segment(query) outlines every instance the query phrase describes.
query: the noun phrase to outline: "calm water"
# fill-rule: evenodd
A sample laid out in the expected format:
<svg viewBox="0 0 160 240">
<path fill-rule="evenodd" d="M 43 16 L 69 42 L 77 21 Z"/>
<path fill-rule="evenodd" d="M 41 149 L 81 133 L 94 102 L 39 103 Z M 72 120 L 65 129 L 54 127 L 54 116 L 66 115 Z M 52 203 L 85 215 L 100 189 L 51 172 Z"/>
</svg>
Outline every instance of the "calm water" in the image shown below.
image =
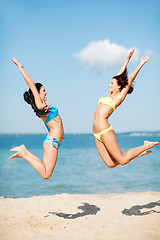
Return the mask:
<svg viewBox="0 0 160 240">
<path fill-rule="evenodd" d="M 109 170 L 100 158 L 96 149 L 93 136 L 90 134 L 66 134 L 60 149 L 57 164 L 50 180 L 46 180 L 42 179 L 29 163 L 22 159 L 14 159 L 10 160 L 9 157 L 12 153 L 8 150 L 16 145 L 25 144 L 27 149 L 42 159 L 43 154 L 42 141 L 45 135 L 0 135 L 0 196 L 17 198 L 18 197 L 28 197 L 38 195 L 50 195 L 63 193 L 78 194 L 98 194 L 117 193 L 132 192 L 155 191 L 160 191 L 160 147 L 157 146 L 153 148 L 153 153 L 143 157 L 135 159 L 125 166 L 119 166 Z M 127 151 L 130 148 L 142 145 L 144 140 L 156 141 L 160 141 L 160 136 L 157 134 L 150 134 L 150 136 L 132 136 L 128 134 L 117 134 L 117 140 L 123 152 Z"/>
</svg>

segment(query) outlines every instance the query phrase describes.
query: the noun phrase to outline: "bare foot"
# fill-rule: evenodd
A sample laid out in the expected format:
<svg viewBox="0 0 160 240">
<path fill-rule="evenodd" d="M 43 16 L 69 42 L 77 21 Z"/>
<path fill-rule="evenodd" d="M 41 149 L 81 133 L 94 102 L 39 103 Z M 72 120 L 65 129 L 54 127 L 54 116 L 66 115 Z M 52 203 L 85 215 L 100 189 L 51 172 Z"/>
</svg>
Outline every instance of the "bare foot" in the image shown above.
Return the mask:
<svg viewBox="0 0 160 240">
<path fill-rule="evenodd" d="M 155 145 L 159 145 L 159 142 L 156 142 L 144 141 L 144 145 L 148 148 L 146 149 L 149 149 L 155 146 Z"/>
<path fill-rule="evenodd" d="M 9 150 L 11 151 L 16 152 L 18 152 L 14 154 L 8 159 L 19 158 L 23 158 L 26 152 L 26 149 L 24 145 L 20 145 L 22 146 L 15 147 L 11 149 Z"/>
<path fill-rule="evenodd" d="M 150 153 L 152 153 L 152 151 L 145 151 L 138 155 L 138 157 L 140 157 L 146 155 Z"/>
</svg>

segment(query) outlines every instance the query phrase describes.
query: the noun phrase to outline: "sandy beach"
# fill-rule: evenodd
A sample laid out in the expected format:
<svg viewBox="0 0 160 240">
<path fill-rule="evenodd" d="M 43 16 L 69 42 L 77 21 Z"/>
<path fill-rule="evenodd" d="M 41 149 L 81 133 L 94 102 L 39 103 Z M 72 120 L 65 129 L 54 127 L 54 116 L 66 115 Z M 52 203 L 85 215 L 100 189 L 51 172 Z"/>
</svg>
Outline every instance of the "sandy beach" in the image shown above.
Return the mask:
<svg viewBox="0 0 160 240">
<path fill-rule="evenodd" d="M 36 196 L 29 198 L 19 198 L 17 199 L 0 197 L 1 220 L 0 227 L 0 240 L 30 240 L 34 239 L 61 240 L 69 240 L 67 239 L 78 240 L 86 239 L 99 240 L 105 239 L 114 240 L 118 239 L 129 240 L 148 240 L 152 239 L 156 240 L 160 240 L 160 192 L 147 192 L 143 193 L 110 194 L 106 195 L 79 195 L 63 194 L 51 196 Z"/>
</svg>

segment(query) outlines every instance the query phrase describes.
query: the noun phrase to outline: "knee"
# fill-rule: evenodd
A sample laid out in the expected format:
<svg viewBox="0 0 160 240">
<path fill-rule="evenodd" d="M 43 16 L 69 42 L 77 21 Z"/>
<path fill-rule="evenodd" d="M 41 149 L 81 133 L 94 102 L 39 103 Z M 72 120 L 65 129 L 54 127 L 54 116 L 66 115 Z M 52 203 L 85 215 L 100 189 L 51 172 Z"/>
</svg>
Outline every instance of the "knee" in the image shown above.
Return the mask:
<svg viewBox="0 0 160 240">
<path fill-rule="evenodd" d="M 50 179 L 52 175 L 53 174 L 48 172 L 49 173 L 47 173 L 47 171 L 44 175 L 41 175 L 42 178 L 46 180 Z"/>
<path fill-rule="evenodd" d="M 111 161 L 107 158 L 102 158 L 102 159 L 107 167 L 109 168 L 113 168 L 117 166 L 118 165 L 120 164 L 115 160 L 115 159 Z"/>
<path fill-rule="evenodd" d="M 125 165 L 129 163 L 128 159 L 124 157 L 125 158 L 123 158 L 119 160 L 119 164 L 123 166 L 124 165 Z"/>
<path fill-rule="evenodd" d="M 118 162 L 121 166 L 122 164 L 122 166 L 127 164 L 128 162 L 127 158 L 126 157 L 124 153 L 123 156 L 122 156 L 118 159 L 115 160 Z"/>
<path fill-rule="evenodd" d="M 127 164 L 127 162 L 123 161 L 122 160 L 119 164 L 123 166 Z"/>
<path fill-rule="evenodd" d="M 113 168 L 117 166 L 119 164 L 111 163 L 106 163 L 105 161 L 106 166 L 109 168 Z"/>
<path fill-rule="evenodd" d="M 42 178 L 46 180 L 50 179 L 51 176 L 45 176 Z"/>
<path fill-rule="evenodd" d="M 116 165 L 108 165 L 107 167 L 111 169 L 112 168 L 116 167 Z"/>
<path fill-rule="evenodd" d="M 109 165 L 111 164 L 107 164 L 108 169 L 109 168 L 113 168 L 117 166 L 114 164 Z"/>
<path fill-rule="evenodd" d="M 120 164 L 121 163 L 119 163 L 115 161 L 113 164 L 107 165 L 108 168 L 114 168 Z"/>
</svg>

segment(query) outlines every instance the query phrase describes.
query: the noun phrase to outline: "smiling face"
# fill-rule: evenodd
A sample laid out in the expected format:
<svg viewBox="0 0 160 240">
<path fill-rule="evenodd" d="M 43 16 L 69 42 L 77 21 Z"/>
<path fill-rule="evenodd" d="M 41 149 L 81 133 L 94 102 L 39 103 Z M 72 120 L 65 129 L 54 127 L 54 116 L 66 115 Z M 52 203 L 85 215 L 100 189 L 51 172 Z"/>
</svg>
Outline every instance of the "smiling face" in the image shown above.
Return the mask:
<svg viewBox="0 0 160 240">
<path fill-rule="evenodd" d="M 113 78 L 108 86 L 109 86 L 109 92 L 112 93 L 116 90 L 119 90 L 120 88 L 121 87 L 117 84 L 117 80 L 114 78 Z"/>
<path fill-rule="evenodd" d="M 42 101 L 42 102 L 47 101 L 47 98 L 46 97 L 47 93 L 44 87 L 42 85 L 39 92 L 40 97 Z"/>
</svg>

